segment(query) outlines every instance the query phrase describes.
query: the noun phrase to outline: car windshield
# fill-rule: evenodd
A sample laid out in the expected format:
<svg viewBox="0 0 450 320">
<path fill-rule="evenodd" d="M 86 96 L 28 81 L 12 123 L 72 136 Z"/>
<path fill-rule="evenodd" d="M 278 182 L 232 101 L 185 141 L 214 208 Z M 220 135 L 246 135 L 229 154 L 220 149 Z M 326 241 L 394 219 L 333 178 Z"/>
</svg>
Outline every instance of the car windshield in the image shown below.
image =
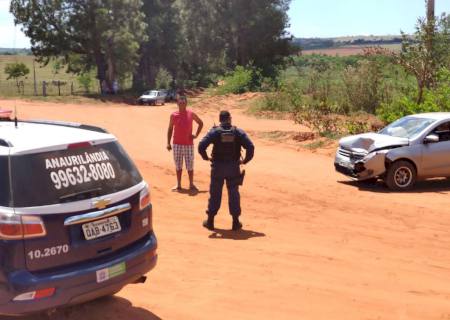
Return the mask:
<svg viewBox="0 0 450 320">
<path fill-rule="evenodd" d="M 154 90 L 150 90 L 152 91 L 147 91 L 144 95 L 152 96 L 156 96 L 158 95 L 158 91 Z"/>
<path fill-rule="evenodd" d="M 392 123 L 384 128 L 379 133 L 391 136 L 411 139 L 413 138 L 431 124 L 437 120 L 427 118 L 411 117 L 404 117 Z"/>
</svg>

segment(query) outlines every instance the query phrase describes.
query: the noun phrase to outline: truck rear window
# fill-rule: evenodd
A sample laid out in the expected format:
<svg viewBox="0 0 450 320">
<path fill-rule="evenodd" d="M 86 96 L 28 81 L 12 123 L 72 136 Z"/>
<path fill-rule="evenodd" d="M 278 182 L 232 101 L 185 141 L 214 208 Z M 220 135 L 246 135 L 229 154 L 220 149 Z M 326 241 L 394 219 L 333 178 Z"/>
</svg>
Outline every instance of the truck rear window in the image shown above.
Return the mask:
<svg viewBox="0 0 450 320">
<path fill-rule="evenodd" d="M 19 207 L 42 206 L 86 199 L 118 192 L 131 187 L 142 181 L 142 177 L 131 160 L 121 146 L 116 141 L 105 144 L 26 155 L 11 156 L 11 169 L 13 196 L 13 206 Z"/>
<path fill-rule="evenodd" d="M 10 195 L 9 174 L 9 170 L 8 157 L 6 156 L 0 156 L 0 206 L 9 207 L 10 205 Z"/>
</svg>

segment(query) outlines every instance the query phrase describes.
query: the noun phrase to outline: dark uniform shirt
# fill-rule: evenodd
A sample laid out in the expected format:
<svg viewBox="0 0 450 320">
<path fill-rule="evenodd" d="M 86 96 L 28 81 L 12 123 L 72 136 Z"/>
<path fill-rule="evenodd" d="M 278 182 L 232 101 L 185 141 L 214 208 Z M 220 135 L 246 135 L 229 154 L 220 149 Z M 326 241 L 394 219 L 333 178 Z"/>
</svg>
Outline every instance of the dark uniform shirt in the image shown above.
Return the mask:
<svg viewBox="0 0 450 320">
<path fill-rule="evenodd" d="M 241 146 L 247 151 L 243 163 L 247 163 L 252 160 L 254 153 L 254 145 L 243 130 L 229 125 L 222 125 L 217 127 L 213 127 L 199 143 L 198 150 L 204 160 L 208 160 L 208 156 L 206 150 L 210 144 L 213 144 L 212 159 L 213 162 L 220 162 L 239 161 L 241 154 Z"/>
</svg>

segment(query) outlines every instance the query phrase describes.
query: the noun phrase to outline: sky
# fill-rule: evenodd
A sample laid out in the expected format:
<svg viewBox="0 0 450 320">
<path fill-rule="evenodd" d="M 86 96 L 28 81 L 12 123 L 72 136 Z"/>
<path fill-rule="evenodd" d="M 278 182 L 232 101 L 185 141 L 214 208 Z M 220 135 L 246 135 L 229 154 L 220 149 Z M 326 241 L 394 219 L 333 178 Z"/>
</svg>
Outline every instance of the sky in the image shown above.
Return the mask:
<svg viewBox="0 0 450 320">
<path fill-rule="evenodd" d="M 425 16 L 425 0 L 292 0 L 291 7 L 289 11 L 290 25 L 288 31 L 296 37 L 330 37 L 364 35 L 398 35 L 401 30 L 408 33 L 412 33 L 418 17 Z M 30 41 L 21 31 L 19 26 L 14 26 L 13 16 L 9 12 L 9 0 L 0 0 L 0 47 L 7 48 L 30 48 Z M 436 6 L 436 16 L 444 12 L 450 13 L 450 0 L 435 0 Z"/>
<path fill-rule="evenodd" d="M 399 35 L 401 30 L 407 33 L 413 33 L 415 29 L 415 25 L 418 17 L 423 17 L 426 15 L 425 0 L 292 0 L 289 14 L 291 27 L 288 31 L 296 37 L 308 38 L 313 37 L 333 37 L 363 35 Z M 450 0 L 435 0 L 435 15 L 439 15 L 444 12 L 450 13 Z"/>
</svg>

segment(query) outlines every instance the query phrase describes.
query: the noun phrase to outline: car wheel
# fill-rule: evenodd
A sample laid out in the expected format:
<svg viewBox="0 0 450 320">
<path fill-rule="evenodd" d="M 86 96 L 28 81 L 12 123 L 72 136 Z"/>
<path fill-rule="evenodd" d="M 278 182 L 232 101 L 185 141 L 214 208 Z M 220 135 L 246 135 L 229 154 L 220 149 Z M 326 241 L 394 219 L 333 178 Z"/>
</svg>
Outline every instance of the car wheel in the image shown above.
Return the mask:
<svg viewBox="0 0 450 320">
<path fill-rule="evenodd" d="M 398 190 L 398 191 L 411 189 L 415 185 L 417 175 L 416 170 L 413 164 L 408 161 L 401 160 L 397 161 L 390 165 L 387 171 L 385 182 L 388 187 L 393 190 Z"/>
<path fill-rule="evenodd" d="M 138 103 L 140 105 L 144 105 L 144 102 L 141 100 L 139 100 Z"/>
</svg>

